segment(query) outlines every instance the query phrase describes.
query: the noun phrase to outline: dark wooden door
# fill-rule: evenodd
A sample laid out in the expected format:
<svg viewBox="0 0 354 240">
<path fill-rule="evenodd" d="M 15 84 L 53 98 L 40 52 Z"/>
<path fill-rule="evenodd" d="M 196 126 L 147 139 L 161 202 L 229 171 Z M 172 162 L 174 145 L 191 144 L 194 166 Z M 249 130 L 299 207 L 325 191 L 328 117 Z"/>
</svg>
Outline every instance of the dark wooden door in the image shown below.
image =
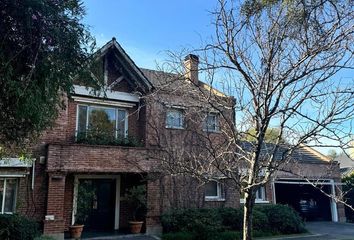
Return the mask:
<svg viewBox="0 0 354 240">
<path fill-rule="evenodd" d="M 91 210 L 88 215 L 87 219 L 85 223 L 85 231 L 109 231 L 114 229 L 115 202 L 116 184 L 115 179 L 91 179 L 90 181 L 92 184 L 93 191 L 94 193 L 92 199 L 89 200 L 88 203 L 91 207 Z M 81 196 L 79 194 L 78 198 Z"/>
</svg>

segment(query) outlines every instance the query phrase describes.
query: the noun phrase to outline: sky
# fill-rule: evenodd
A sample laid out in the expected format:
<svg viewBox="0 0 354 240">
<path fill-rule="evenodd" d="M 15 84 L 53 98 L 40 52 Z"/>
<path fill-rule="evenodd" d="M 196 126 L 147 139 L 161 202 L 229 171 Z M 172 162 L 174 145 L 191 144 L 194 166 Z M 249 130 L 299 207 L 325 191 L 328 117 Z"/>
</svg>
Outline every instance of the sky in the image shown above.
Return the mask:
<svg viewBox="0 0 354 240">
<path fill-rule="evenodd" d="M 166 57 L 166 50 L 177 51 L 184 48 L 193 48 L 201 46 L 202 41 L 205 41 L 212 33 L 213 29 L 211 25 L 211 11 L 215 9 L 216 1 L 210 0 L 181 0 L 177 1 L 155 0 L 84 0 L 84 4 L 87 14 L 84 20 L 90 27 L 91 32 L 96 38 L 98 46 L 101 46 L 110 40 L 115 36 L 117 40 L 139 67 L 156 69 L 156 62 L 162 62 Z"/>
</svg>

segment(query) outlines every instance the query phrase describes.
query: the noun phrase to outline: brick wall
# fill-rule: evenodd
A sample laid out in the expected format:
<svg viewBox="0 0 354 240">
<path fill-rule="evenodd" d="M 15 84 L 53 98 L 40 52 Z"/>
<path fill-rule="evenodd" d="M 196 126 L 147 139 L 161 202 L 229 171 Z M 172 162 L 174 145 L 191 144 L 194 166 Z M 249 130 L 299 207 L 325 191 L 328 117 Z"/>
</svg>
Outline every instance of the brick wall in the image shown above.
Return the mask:
<svg viewBox="0 0 354 240">
<path fill-rule="evenodd" d="M 32 169 L 28 169 L 28 175 L 25 177 L 19 179 L 19 185 L 17 203 L 17 210 L 18 212 L 34 219 L 40 222 L 44 219 L 46 206 L 47 205 L 46 200 L 47 182 L 45 170 L 45 166 L 41 164 L 37 161 L 35 167 L 35 174 L 34 189 L 32 189 Z"/>
<path fill-rule="evenodd" d="M 66 176 L 60 173 L 50 173 L 49 176 L 48 188 L 47 203 L 46 215 L 54 216 L 54 220 L 44 220 L 44 228 L 43 230 L 44 234 L 48 234 L 63 233 L 65 224 L 64 213 L 64 200 Z"/>
<path fill-rule="evenodd" d="M 128 172 L 145 172 L 150 170 L 156 164 L 156 160 L 148 158 L 147 149 L 143 148 L 113 146 L 91 145 L 78 144 L 66 145 L 53 145 L 55 144 L 49 146 L 48 151 L 48 158 L 47 171 L 53 171 L 82 172 L 90 173 L 95 172 L 99 173 Z"/>
</svg>

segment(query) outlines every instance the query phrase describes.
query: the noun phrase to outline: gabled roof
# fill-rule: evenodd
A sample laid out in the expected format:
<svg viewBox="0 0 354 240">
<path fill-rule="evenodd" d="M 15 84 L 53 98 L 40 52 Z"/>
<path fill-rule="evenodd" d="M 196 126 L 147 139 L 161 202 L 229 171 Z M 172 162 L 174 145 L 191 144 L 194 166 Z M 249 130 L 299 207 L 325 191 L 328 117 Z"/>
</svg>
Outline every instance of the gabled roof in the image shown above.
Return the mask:
<svg viewBox="0 0 354 240">
<path fill-rule="evenodd" d="M 146 92 L 150 91 L 154 88 L 153 85 L 140 69 L 130 57 L 116 40 L 117 39 L 113 37 L 113 38 L 96 52 L 94 56 L 95 58 L 99 58 L 102 57 L 108 53 L 108 52 L 113 50 L 117 60 L 120 64 L 126 68 L 127 68 L 127 73 L 133 82 L 134 81 L 141 88 Z"/>
<path fill-rule="evenodd" d="M 303 163 L 324 164 L 328 164 L 331 163 L 330 159 L 314 149 L 308 146 L 304 145 L 301 145 L 295 149 L 294 150 L 290 156 L 289 160 L 298 162 Z M 285 144 L 281 144 L 280 146 L 279 144 L 277 151 L 276 151 L 274 156 L 276 161 L 281 161 L 284 153 L 292 147 L 290 146 Z M 267 156 L 267 153 L 271 153 L 275 150 L 276 145 L 272 143 L 264 143 L 262 147 L 261 152 L 262 155 Z M 245 142 L 240 143 L 242 144 L 245 151 L 246 151 L 253 148 L 253 144 L 250 142 L 243 141 Z"/>
<path fill-rule="evenodd" d="M 173 90 L 183 87 L 186 85 L 181 85 L 181 80 L 185 81 L 184 77 L 175 73 L 172 73 L 156 70 L 147 69 L 141 68 L 141 70 L 148 78 L 153 84 L 156 88 L 165 88 Z M 202 81 L 198 81 L 198 85 L 200 89 L 210 92 L 214 95 L 220 97 L 231 97 L 229 96 L 206 83 Z"/>
</svg>

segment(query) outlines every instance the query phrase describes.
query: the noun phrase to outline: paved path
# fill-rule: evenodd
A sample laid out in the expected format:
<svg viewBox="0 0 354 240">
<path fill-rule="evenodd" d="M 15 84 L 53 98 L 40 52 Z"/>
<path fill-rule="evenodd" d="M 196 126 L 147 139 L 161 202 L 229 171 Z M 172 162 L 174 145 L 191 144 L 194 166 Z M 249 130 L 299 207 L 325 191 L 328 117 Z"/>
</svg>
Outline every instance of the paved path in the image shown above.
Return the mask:
<svg viewBox="0 0 354 240">
<path fill-rule="evenodd" d="M 346 223 L 321 222 L 308 222 L 306 225 L 307 230 L 310 232 L 309 235 L 305 236 L 297 236 L 277 238 L 271 238 L 269 239 L 276 240 L 354 240 L 354 224 Z"/>
<path fill-rule="evenodd" d="M 321 222 L 310 222 L 306 224 L 306 227 L 310 233 L 307 235 L 301 236 L 296 236 L 276 238 L 268 238 L 274 240 L 354 240 L 354 224 L 346 223 Z M 85 240 L 156 240 L 157 238 L 151 236 L 141 235 L 121 235 L 123 236 L 105 237 L 85 238 Z"/>
<path fill-rule="evenodd" d="M 353 240 L 354 238 L 354 224 L 348 223 L 344 223 L 324 222 L 310 222 L 306 224 L 306 227 L 309 231 L 310 232 L 314 234 L 321 234 L 325 235 L 320 239 L 330 239 Z"/>
</svg>

